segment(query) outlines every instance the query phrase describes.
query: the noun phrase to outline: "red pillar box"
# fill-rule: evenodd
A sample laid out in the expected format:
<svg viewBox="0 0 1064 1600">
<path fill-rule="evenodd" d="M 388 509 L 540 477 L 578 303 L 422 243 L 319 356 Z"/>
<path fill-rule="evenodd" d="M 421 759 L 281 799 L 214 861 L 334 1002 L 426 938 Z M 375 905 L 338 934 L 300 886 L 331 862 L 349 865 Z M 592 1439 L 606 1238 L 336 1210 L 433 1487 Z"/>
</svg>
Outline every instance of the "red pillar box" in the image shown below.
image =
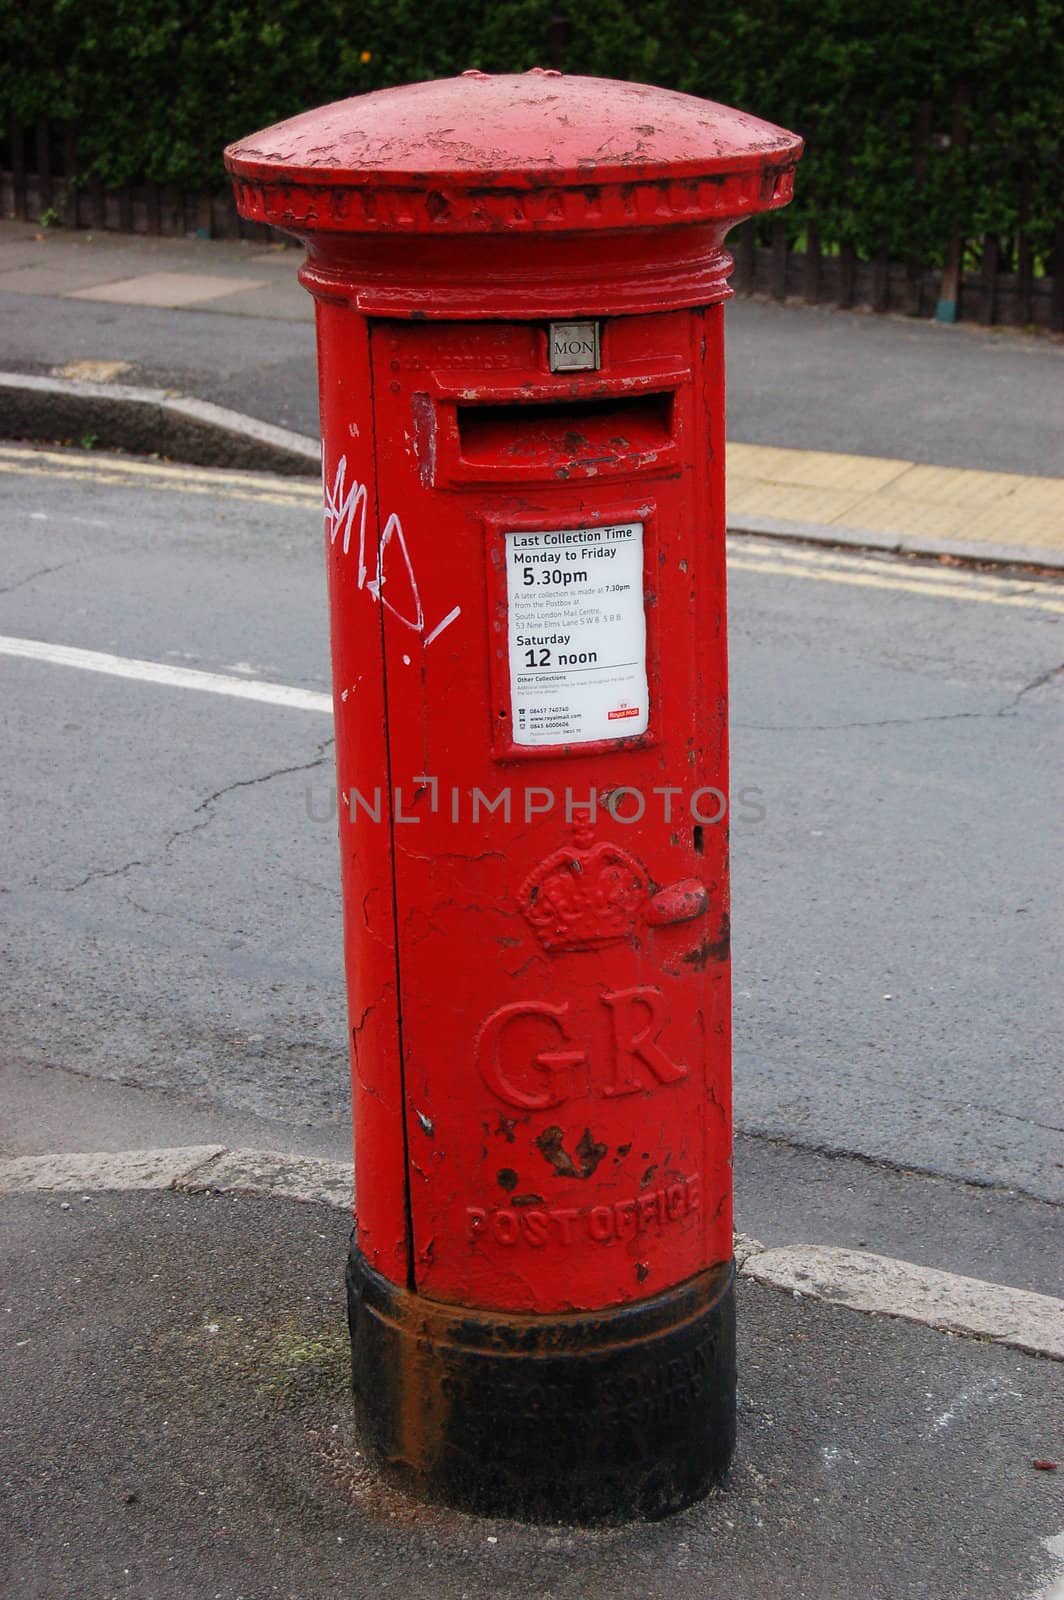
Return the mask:
<svg viewBox="0 0 1064 1600">
<path fill-rule="evenodd" d="M 731 261 L 722 244 L 729 226 L 790 199 L 800 140 L 742 113 L 670 91 L 536 70 L 522 77 L 479 74 L 373 93 L 300 115 L 228 149 L 240 214 L 295 234 L 309 249 L 301 277 L 316 299 L 356 1152 L 357 1226 L 348 1273 L 355 1392 L 368 1441 L 434 1492 L 479 1509 L 585 1520 L 661 1514 L 693 1501 L 727 1468 L 735 1432 L 730 1143 L 723 310 Z"/>
</svg>

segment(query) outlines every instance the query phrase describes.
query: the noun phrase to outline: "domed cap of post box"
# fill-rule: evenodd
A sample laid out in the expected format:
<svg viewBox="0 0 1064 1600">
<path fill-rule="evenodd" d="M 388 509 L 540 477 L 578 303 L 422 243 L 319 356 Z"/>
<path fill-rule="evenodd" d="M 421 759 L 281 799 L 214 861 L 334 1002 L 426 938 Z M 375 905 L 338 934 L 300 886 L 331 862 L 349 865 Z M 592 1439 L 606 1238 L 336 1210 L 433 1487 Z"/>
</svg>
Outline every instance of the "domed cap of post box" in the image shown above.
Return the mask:
<svg viewBox="0 0 1064 1600">
<path fill-rule="evenodd" d="M 230 146 L 225 153 L 241 215 L 306 239 L 314 263 L 369 261 L 364 244 L 417 235 L 421 267 L 432 279 L 443 255 L 422 253 L 426 238 L 465 242 L 465 270 L 479 270 L 469 235 L 520 242 L 566 276 L 561 257 L 551 257 L 549 236 L 597 234 L 595 249 L 621 264 L 605 236 L 628 236 L 629 273 L 639 278 L 642 248 L 631 237 L 680 228 L 713 233 L 717 266 L 712 288 L 703 270 L 701 287 L 666 304 L 690 303 L 727 293 L 722 277 L 731 264 L 719 246 L 726 229 L 751 214 L 785 205 L 792 196 L 794 171 L 803 143 L 796 135 L 739 111 L 681 93 L 646 85 L 568 75 L 538 68 L 522 75 L 488 75 L 474 70 L 459 77 L 380 90 L 305 112 Z M 387 251 L 400 278 L 413 273 L 412 265 Z M 453 296 L 449 314 L 474 315 Z M 303 277 L 320 293 L 325 287 L 312 269 Z M 392 271 L 377 254 L 375 278 Z M 365 309 L 403 311 L 398 301 Z M 655 290 L 644 295 L 647 310 L 656 306 Z M 630 294 L 623 310 L 638 309 Z"/>
</svg>

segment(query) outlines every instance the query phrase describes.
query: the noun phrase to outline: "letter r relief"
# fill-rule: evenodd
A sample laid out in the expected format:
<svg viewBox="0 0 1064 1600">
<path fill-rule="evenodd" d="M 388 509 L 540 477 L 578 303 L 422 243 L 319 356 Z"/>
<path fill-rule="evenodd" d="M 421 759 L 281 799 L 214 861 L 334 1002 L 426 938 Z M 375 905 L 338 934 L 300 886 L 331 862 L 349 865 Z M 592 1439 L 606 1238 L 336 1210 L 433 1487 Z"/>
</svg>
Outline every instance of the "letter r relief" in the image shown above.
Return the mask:
<svg viewBox="0 0 1064 1600">
<path fill-rule="evenodd" d="M 633 1070 L 637 1063 L 661 1084 L 675 1083 L 687 1077 L 688 1067 L 673 1062 L 657 1042 L 657 1038 L 668 1021 L 663 993 L 655 987 L 643 986 L 602 994 L 602 1003 L 609 1008 L 613 1040 L 612 1067 L 614 1080 L 603 1087 L 604 1096 L 613 1097 L 635 1093 L 646 1087 L 645 1081 L 636 1076 Z"/>
</svg>

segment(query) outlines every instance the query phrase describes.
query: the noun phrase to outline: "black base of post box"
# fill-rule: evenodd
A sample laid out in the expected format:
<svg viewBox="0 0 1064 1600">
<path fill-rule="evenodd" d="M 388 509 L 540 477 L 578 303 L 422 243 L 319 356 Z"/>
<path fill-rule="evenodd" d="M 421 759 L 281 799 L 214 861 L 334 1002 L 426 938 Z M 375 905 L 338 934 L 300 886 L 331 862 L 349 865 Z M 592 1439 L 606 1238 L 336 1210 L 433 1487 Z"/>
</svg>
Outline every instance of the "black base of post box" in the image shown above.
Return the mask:
<svg viewBox="0 0 1064 1600">
<path fill-rule="evenodd" d="M 346 1276 L 354 1394 L 365 1441 L 382 1459 L 412 1475 L 413 1488 L 466 1510 L 540 1522 L 607 1523 L 669 1515 L 702 1498 L 728 1469 L 735 1442 L 734 1264 L 727 1262 L 653 1298 L 596 1313 L 515 1315 L 445 1304 L 396 1287 L 368 1266 L 353 1242 Z"/>
</svg>

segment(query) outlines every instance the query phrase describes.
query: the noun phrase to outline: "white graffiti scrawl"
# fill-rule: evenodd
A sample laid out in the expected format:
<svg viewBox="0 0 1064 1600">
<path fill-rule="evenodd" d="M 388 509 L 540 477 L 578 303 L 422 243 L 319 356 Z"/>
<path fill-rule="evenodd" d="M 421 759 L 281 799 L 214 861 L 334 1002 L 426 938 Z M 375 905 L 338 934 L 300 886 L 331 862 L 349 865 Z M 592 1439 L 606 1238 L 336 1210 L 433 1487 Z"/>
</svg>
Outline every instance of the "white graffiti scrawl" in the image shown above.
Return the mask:
<svg viewBox="0 0 1064 1600">
<path fill-rule="evenodd" d="M 366 560 L 367 487 L 354 478 L 347 482 L 347 455 L 338 462 L 331 486 L 323 475 L 325 525 L 330 544 L 335 546 L 339 539 L 344 556 L 350 553 L 357 518 L 357 580 L 359 590 L 364 589 L 402 623 L 420 636 L 427 647 L 461 614 L 461 606 L 455 606 L 428 633 L 415 573 L 400 517 L 394 512 L 387 518 L 379 542 L 375 572 L 370 575 Z M 392 578 L 392 593 L 396 594 L 396 580 L 405 593 L 401 604 L 395 604 L 385 591 L 390 571 Z"/>
</svg>

